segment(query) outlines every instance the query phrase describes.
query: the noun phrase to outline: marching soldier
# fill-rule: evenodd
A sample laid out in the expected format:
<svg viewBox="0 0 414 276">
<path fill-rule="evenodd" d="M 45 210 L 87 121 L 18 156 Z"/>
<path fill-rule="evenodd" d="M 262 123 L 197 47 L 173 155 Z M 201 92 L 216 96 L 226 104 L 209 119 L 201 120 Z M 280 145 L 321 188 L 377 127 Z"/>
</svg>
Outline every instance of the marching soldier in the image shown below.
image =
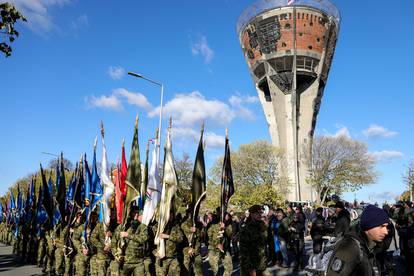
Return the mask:
<svg viewBox="0 0 414 276">
<path fill-rule="evenodd" d="M 41 226 L 39 231 L 37 239 L 38 241 L 37 261 L 38 266 L 43 268 L 46 269 L 46 264 L 44 261 L 44 260 L 46 253 L 46 243 L 45 230 L 43 226 Z"/>
<path fill-rule="evenodd" d="M 203 276 L 202 267 L 201 248 L 201 244 L 200 240 L 202 235 L 202 226 L 201 222 L 197 222 L 196 226 L 194 227 L 191 220 L 189 216 L 182 224 L 182 229 L 189 242 L 189 246 L 184 249 L 184 265 L 185 271 L 181 274 L 185 275 L 189 275 L 189 271 L 192 270 L 195 276 Z"/>
<path fill-rule="evenodd" d="M 139 212 L 137 208 L 133 208 L 131 211 L 134 215 L 134 219 L 131 223 L 131 227 L 126 231 L 120 232 L 120 238 L 125 239 L 127 243 L 125 251 L 124 263 L 122 268 L 119 273 L 124 276 L 134 275 L 135 276 L 150 275 L 150 273 L 146 268 L 151 261 L 150 256 L 149 246 L 150 242 L 149 237 L 150 237 L 147 226 L 141 223 L 142 221 L 142 216 Z"/>
<path fill-rule="evenodd" d="M 179 276 L 181 272 L 179 258 L 179 256 L 183 253 L 179 251 L 182 250 L 181 244 L 184 240 L 184 234 L 179 224 L 175 219 L 175 216 L 173 212 L 171 212 L 169 221 L 164 232 L 159 236 L 165 240 L 165 256 L 163 259 L 156 261 L 156 275 L 173 275 Z"/>
<path fill-rule="evenodd" d="M 219 263 L 223 261 L 224 269 L 225 270 L 223 274 L 224 276 L 231 275 L 232 271 L 232 265 L 231 258 L 230 254 L 226 254 L 226 250 L 228 253 L 228 248 L 226 248 L 226 243 L 231 235 L 231 228 L 226 226 L 224 222 L 219 222 L 217 215 L 213 220 L 209 226 L 207 230 L 208 238 L 208 244 L 209 258 L 210 266 L 214 276 L 217 274 L 219 267 Z"/>
<path fill-rule="evenodd" d="M 84 237 L 84 232 L 85 228 L 82 222 L 82 213 L 78 213 L 77 216 L 75 225 L 72 239 L 73 243 L 76 253 L 74 261 L 74 266 L 76 275 L 86 275 L 89 262 L 89 250 L 88 246 Z M 89 237 L 90 230 L 89 228 L 86 228 L 87 234 Z"/>
<path fill-rule="evenodd" d="M 254 205 L 248 209 L 250 214 L 249 219 L 241 230 L 240 237 L 240 256 L 241 274 L 242 276 L 249 275 L 270 275 L 266 269 L 266 256 L 265 249 L 267 241 L 267 231 L 265 223 L 261 219 L 262 208 L 258 205 Z"/>
<path fill-rule="evenodd" d="M 105 276 L 107 272 L 107 268 L 109 267 L 110 260 L 110 256 L 111 244 L 109 240 L 111 236 L 111 231 L 104 232 L 103 224 L 98 222 L 98 216 L 96 212 L 92 212 L 91 217 L 91 225 L 93 229 L 91 232 L 90 242 L 92 254 L 90 261 L 90 270 L 92 276 Z"/>
<path fill-rule="evenodd" d="M 53 273 L 56 265 L 55 262 L 55 247 L 53 239 L 53 230 L 51 229 L 52 230 L 48 230 L 45 236 L 45 240 L 46 242 L 45 244 L 46 248 L 45 252 L 46 257 L 45 259 L 46 263 L 45 264 L 45 268 L 48 273 Z"/>
</svg>

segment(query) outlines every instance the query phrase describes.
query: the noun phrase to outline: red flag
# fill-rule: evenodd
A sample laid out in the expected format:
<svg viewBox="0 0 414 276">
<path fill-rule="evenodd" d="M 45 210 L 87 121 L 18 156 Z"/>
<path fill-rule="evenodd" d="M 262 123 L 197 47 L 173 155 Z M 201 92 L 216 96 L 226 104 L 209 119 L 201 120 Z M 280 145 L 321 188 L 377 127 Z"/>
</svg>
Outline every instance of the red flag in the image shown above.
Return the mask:
<svg viewBox="0 0 414 276">
<path fill-rule="evenodd" d="M 125 181 L 127 173 L 127 164 L 125 154 L 124 142 L 122 148 L 122 157 L 121 164 L 118 163 L 117 166 L 116 172 L 114 172 L 116 188 L 115 193 L 116 191 L 116 202 L 117 218 L 118 224 L 122 224 L 122 219 L 123 207 L 125 199 L 126 193 L 126 186 Z"/>
<path fill-rule="evenodd" d="M 120 208 L 119 208 L 117 213 L 118 223 L 121 224 L 122 222 L 123 206 L 125 201 L 126 193 L 126 186 L 125 182 L 127 173 L 127 164 L 125 154 L 124 142 L 122 148 L 122 157 L 121 164 L 119 167 L 119 187 L 121 196 L 120 197 Z"/>
<path fill-rule="evenodd" d="M 120 188 L 120 165 L 118 161 L 117 167 L 118 168 L 114 169 L 112 173 L 114 178 L 113 177 L 113 181 L 115 185 L 115 202 L 117 217 L 117 221 L 119 224 L 121 219 L 122 221 L 122 194 Z"/>
</svg>

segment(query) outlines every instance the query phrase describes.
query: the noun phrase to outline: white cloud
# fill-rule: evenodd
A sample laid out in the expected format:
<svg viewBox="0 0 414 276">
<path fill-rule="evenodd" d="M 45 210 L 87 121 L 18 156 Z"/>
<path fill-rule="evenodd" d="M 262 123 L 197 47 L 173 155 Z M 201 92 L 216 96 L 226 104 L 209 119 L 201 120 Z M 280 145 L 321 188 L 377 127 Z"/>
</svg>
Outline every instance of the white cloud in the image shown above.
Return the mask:
<svg viewBox="0 0 414 276">
<path fill-rule="evenodd" d="M 399 195 L 391 191 L 383 191 L 385 192 L 375 193 L 371 193 L 369 196 L 369 197 L 374 199 L 375 200 L 395 200 L 399 198 Z"/>
<path fill-rule="evenodd" d="M 210 47 L 208 44 L 207 38 L 205 36 L 201 35 L 200 35 L 198 40 L 194 43 L 192 43 L 191 48 L 192 54 L 195 56 L 201 55 L 204 59 L 204 62 L 209 64 L 214 57 L 214 52 Z"/>
<path fill-rule="evenodd" d="M 205 135 L 205 146 L 208 148 L 220 148 L 224 149 L 225 143 L 225 137 L 212 132 L 207 132 Z"/>
<path fill-rule="evenodd" d="M 256 96 L 245 95 L 241 95 L 237 94 L 238 95 L 232 95 L 229 99 L 229 103 L 234 106 L 238 106 L 246 103 L 249 104 L 257 103 L 259 102 L 259 98 Z"/>
<path fill-rule="evenodd" d="M 216 100 L 207 100 L 199 91 L 195 91 L 188 94 L 178 94 L 171 100 L 164 105 L 163 109 L 163 113 L 166 118 L 172 116 L 174 125 L 182 127 L 183 126 L 195 126 L 196 124 L 201 125 L 202 121 L 206 121 L 206 124 L 212 123 L 224 126 L 228 125 L 236 116 L 235 112 L 226 103 Z M 149 116 L 152 117 L 158 116 L 159 112 L 159 107 L 149 112 Z"/>
<path fill-rule="evenodd" d="M 398 132 L 388 130 L 382 126 L 373 124 L 367 129 L 363 131 L 363 134 L 368 138 L 389 138 L 398 135 Z"/>
<path fill-rule="evenodd" d="M 347 127 L 343 126 L 341 126 L 334 135 L 336 137 L 343 136 L 347 136 L 345 137 L 351 138 L 350 132 L 349 131 Z"/>
<path fill-rule="evenodd" d="M 114 95 L 106 96 L 107 95 L 102 95 L 97 97 L 93 96 L 86 98 L 86 102 L 89 108 L 100 108 L 117 111 L 121 111 L 123 110 L 123 106 L 119 99 Z"/>
<path fill-rule="evenodd" d="M 119 80 L 123 78 L 125 74 L 125 69 L 119 66 L 110 66 L 107 71 L 107 74 L 114 80 Z"/>
<path fill-rule="evenodd" d="M 116 96 L 123 97 L 127 99 L 127 101 L 130 105 L 134 105 L 140 107 L 141 107 L 148 111 L 150 111 L 154 108 L 152 106 L 144 95 L 140 93 L 131 92 L 123 88 L 121 88 L 113 90 L 113 94 Z"/>
<path fill-rule="evenodd" d="M 255 119 L 255 116 L 253 112 L 244 105 L 247 104 L 252 104 L 260 102 L 257 96 L 244 95 L 236 94 L 237 95 L 232 95 L 229 99 L 229 101 L 230 105 L 234 108 L 236 113 L 242 118 L 251 121 Z"/>
<path fill-rule="evenodd" d="M 207 99 L 197 90 L 187 94 L 178 94 L 163 106 L 163 117 L 166 118 L 172 117 L 173 121 L 172 136 L 180 143 L 184 145 L 187 143 L 197 143 L 199 138 L 201 123 L 205 122 L 206 131 L 204 136 L 206 148 L 213 149 L 223 149 L 225 141 L 224 136 L 219 135 L 212 131 L 217 127 L 224 131 L 224 127 L 228 127 L 234 119 L 252 119 L 253 113 L 246 107 L 242 106 L 243 103 L 253 103 L 257 101 L 252 96 L 233 96 L 228 100 L 234 104 L 229 104 L 225 102 L 213 99 Z M 148 113 L 149 117 L 158 117 L 160 108 L 158 107 Z"/>
<path fill-rule="evenodd" d="M 392 162 L 392 161 L 400 159 L 404 157 L 404 155 L 402 152 L 396 151 L 385 150 L 381 151 L 376 151 L 371 153 L 371 155 L 373 158 L 379 162 L 388 163 Z"/>
<path fill-rule="evenodd" d="M 324 135 L 332 137 L 337 137 L 344 136 L 348 138 L 351 138 L 351 136 L 348 128 L 345 126 L 338 124 L 335 125 L 335 126 L 337 129 L 337 131 L 333 134 L 328 131 L 329 130 L 323 129 Z"/>
<path fill-rule="evenodd" d="M 75 30 L 76 31 L 89 26 L 88 18 L 86 14 L 80 16 L 73 21 L 71 26 L 73 30 Z"/>
<path fill-rule="evenodd" d="M 50 32 L 55 28 L 50 11 L 53 7 L 62 7 L 72 2 L 72 0 L 11 0 L 7 1 L 15 5 L 18 10 L 26 17 L 28 21 L 27 24 L 34 32 L 39 33 Z"/>
<path fill-rule="evenodd" d="M 173 127 L 171 133 L 173 138 L 178 140 L 184 144 L 187 142 L 192 143 L 198 143 L 200 136 L 200 130 L 195 128 L 187 127 Z M 225 137 L 217 134 L 213 132 L 205 132 L 204 135 L 205 147 L 209 149 L 220 149 L 224 148 L 225 142 Z"/>
</svg>

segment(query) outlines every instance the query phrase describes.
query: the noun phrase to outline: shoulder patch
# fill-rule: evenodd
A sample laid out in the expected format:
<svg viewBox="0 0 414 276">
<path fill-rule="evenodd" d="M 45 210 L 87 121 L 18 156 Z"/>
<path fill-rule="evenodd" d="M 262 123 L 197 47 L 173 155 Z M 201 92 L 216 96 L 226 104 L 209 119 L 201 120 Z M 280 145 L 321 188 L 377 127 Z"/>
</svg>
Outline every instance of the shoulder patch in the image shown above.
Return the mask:
<svg viewBox="0 0 414 276">
<path fill-rule="evenodd" d="M 332 271 L 336 272 L 340 272 L 342 270 L 343 266 L 343 261 L 340 259 L 336 258 L 332 263 L 331 267 Z"/>
</svg>

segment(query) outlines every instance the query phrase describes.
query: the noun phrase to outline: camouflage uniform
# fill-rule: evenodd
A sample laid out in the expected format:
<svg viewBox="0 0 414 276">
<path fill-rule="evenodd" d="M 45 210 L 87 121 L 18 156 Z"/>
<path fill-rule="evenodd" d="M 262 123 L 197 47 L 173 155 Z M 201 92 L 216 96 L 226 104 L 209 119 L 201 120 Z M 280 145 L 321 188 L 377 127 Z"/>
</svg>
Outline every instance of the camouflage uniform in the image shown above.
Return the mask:
<svg viewBox="0 0 414 276">
<path fill-rule="evenodd" d="M 46 271 L 50 272 L 54 272 L 53 271 L 55 267 L 55 247 L 53 243 L 52 234 L 53 236 L 53 230 L 48 230 L 45 237 L 46 243 L 46 256 L 47 258 L 45 264 Z"/>
<path fill-rule="evenodd" d="M 241 230 L 240 235 L 240 256 L 241 276 L 248 275 L 251 270 L 255 270 L 257 275 L 269 275 L 266 269 L 266 255 L 265 250 L 267 242 L 267 228 L 263 221 L 257 221 L 250 219 Z"/>
<path fill-rule="evenodd" d="M 65 234 L 68 230 L 68 226 L 63 229 L 61 224 L 59 224 L 51 233 L 52 240 L 54 241 L 55 251 L 54 250 L 55 268 L 55 273 L 59 275 L 63 275 L 65 271 L 64 268 L 64 247 L 65 239 L 64 241 Z"/>
<path fill-rule="evenodd" d="M 74 260 L 74 266 L 76 275 L 82 276 L 87 274 L 87 271 L 89 263 L 89 254 L 85 256 L 83 253 L 83 250 L 86 244 L 84 243 L 86 242 L 83 235 L 84 235 L 84 229 L 85 229 L 83 224 L 78 224 L 74 229 L 72 240 L 76 254 Z"/>
<path fill-rule="evenodd" d="M 209 261 L 210 265 L 213 275 L 216 275 L 218 271 L 220 262 L 223 262 L 225 272 L 222 274 L 225 276 L 231 275 L 232 271 L 232 263 L 231 256 L 229 251 L 226 252 L 225 243 L 226 239 L 231 236 L 231 227 L 226 227 L 225 232 L 223 229 L 220 235 L 221 228 L 220 230 L 220 225 L 217 223 L 212 225 L 207 229 L 208 237 L 208 241 Z M 223 252 L 217 247 L 219 244 L 223 244 Z"/>
<path fill-rule="evenodd" d="M 182 249 L 181 245 L 184 240 L 184 234 L 179 224 L 168 224 L 164 233 L 169 233 L 169 238 L 165 240 L 165 258 L 156 262 L 156 275 L 180 275 L 181 270 L 180 268 L 181 266 L 178 258 L 182 253 Z"/>
<path fill-rule="evenodd" d="M 90 239 L 90 248 L 92 252 L 92 256 L 90 260 L 90 270 L 92 276 L 105 276 L 110 262 L 110 257 L 108 253 L 104 251 L 105 246 L 105 242 L 106 236 L 103 227 L 102 223 L 98 223 L 91 232 Z"/>
<path fill-rule="evenodd" d="M 149 271 L 144 268 L 149 267 L 150 260 L 149 243 L 150 245 L 148 228 L 143 224 L 137 222 L 133 222 L 132 226 L 127 230 L 128 236 L 126 239 L 128 243 L 125 250 L 125 259 L 123 267 L 120 273 L 125 276 L 130 275 L 139 276 L 146 275 L 150 275 Z"/>
<path fill-rule="evenodd" d="M 190 267 L 191 261 L 192 263 L 193 272 L 195 276 L 203 276 L 202 268 L 201 247 L 200 237 L 201 239 L 201 226 L 199 225 L 196 229 L 196 231 L 193 236 L 195 241 L 196 241 L 193 249 L 194 257 L 195 258 L 191 259 L 188 253 L 190 249 L 190 246 L 186 246 L 184 249 L 184 268 L 183 275 L 188 275 Z M 187 242 L 191 242 L 192 233 L 191 232 L 192 222 L 190 218 L 187 218 L 182 224 L 182 229 L 185 235 L 185 238 L 187 238 Z"/>
<path fill-rule="evenodd" d="M 117 276 L 120 274 L 119 272 L 121 264 L 123 264 L 123 260 L 122 259 L 124 254 L 120 251 L 118 247 L 119 247 L 120 238 L 119 236 L 122 229 L 122 225 L 119 225 L 115 230 L 112 235 L 111 242 L 111 246 L 112 254 L 115 258 L 110 262 L 110 266 L 109 268 L 111 276 Z"/>
<path fill-rule="evenodd" d="M 46 247 L 45 234 L 43 229 L 41 229 L 41 230 L 38 237 L 37 236 L 38 241 L 37 242 L 38 246 L 37 251 L 37 264 L 40 266 L 44 266 L 45 264 L 44 260 L 46 253 Z"/>
</svg>

